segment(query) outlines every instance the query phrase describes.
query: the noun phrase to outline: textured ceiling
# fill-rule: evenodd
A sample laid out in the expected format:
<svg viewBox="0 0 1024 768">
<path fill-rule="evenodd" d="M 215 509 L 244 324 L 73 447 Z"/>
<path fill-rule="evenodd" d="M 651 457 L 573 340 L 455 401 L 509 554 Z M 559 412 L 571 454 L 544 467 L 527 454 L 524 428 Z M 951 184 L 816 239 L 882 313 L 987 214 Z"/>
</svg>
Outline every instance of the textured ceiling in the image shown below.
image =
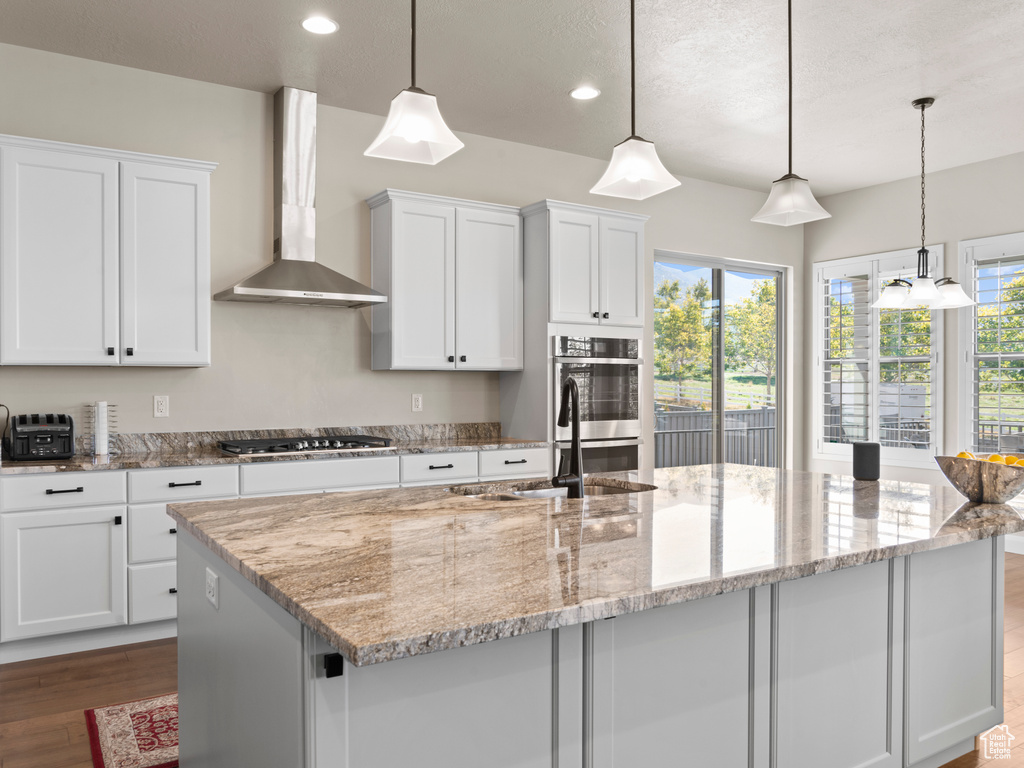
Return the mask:
<svg viewBox="0 0 1024 768">
<path fill-rule="evenodd" d="M 808 178 L 819 196 L 911 176 L 918 172 L 918 116 L 909 105 L 914 98 L 930 94 L 938 101 L 927 113 L 929 171 L 1024 151 L 1024 1 L 1012 0 L 794 0 L 795 172 Z M 270 93 L 283 84 L 316 91 L 322 104 L 385 115 L 391 98 L 409 84 L 408 0 L 3 0 L 1 42 Z M 628 4 L 625 0 L 420 0 L 418 86 L 437 95 L 447 123 L 453 129 L 603 158 L 629 133 Z M 785 0 L 637 0 L 637 133 L 653 141 L 668 168 L 678 174 L 761 190 L 786 171 Z M 341 23 L 338 34 L 314 36 L 300 28 L 302 18 L 319 12 Z M 601 88 L 600 98 L 576 103 L 566 93 L 583 81 Z"/>
</svg>

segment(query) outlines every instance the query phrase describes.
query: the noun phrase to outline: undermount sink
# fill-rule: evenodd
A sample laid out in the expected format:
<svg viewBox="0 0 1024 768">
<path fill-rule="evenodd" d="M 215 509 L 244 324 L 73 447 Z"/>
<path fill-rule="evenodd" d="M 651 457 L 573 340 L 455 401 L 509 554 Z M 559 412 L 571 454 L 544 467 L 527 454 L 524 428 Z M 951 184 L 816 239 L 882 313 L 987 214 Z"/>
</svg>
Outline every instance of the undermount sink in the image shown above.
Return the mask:
<svg viewBox="0 0 1024 768">
<path fill-rule="evenodd" d="M 522 500 L 567 497 L 568 488 L 540 487 L 513 488 L 498 492 L 489 492 L 474 494 L 458 488 L 451 488 L 450 491 L 475 500 L 492 501 L 517 501 Z M 616 495 L 645 492 L 656 490 L 657 486 L 625 481 L 608 481 L 597 478 L 584 478 L 584 496 Z"/>
</svg>

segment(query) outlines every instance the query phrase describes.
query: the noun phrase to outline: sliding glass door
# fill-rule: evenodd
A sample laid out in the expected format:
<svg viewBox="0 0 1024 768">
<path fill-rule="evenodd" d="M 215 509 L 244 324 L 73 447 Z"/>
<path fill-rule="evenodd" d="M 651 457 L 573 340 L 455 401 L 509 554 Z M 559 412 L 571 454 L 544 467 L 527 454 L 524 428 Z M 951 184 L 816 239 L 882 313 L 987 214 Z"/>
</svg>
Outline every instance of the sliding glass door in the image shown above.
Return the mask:
<svg viewBox="0 0 1024 768">
<path fill-rule="evenodd" d="M 654 375 L 655 467 L 727 462 L 763 466 L 778 466 L 782 448 L 779 409 L 781 315 L 781 272 L 758 266 L 657 252 L 654 267 Z"/>
</svg>

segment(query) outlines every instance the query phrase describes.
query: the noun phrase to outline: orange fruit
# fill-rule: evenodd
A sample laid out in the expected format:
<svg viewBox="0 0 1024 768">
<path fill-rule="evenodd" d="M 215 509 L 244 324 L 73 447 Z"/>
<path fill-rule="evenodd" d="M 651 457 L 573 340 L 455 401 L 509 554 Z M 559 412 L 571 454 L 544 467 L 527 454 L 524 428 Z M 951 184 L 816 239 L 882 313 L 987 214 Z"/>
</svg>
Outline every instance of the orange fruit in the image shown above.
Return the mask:
<svg viewBox="0 0 1024 768">
<path fill-rule="evenodd" d="M 962 458 L 975 459 L 976 457 L 971 453 L 967 451 L 961 451 L 955 456 L 958 458 Z"/>
<path fill-rule="evenodd" d="M 1018 459 L 1013 456 L 1006 456 L 1004 461 L 1006 465 L 1014 465 L 1018 463 Z"/>
<path fill-rule="evenodd" d="M 1004 463 L 1004 456 L 996 453 L 992 453 L 988 458 L 988 462 L 993 462 Z"/>
</svg>

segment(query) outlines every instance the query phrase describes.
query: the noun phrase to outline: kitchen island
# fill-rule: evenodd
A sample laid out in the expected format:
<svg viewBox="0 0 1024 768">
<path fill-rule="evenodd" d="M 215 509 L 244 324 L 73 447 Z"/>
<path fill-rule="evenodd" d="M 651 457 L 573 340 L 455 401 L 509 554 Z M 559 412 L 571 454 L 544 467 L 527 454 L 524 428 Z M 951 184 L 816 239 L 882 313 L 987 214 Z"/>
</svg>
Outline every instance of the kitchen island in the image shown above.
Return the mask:
<svg viewBox="0 0 1024 768">
<path fill-rule="evenodd" d="M 1002 720 L 1002 537 L 1024 527 L 1013 505 L 969 505 L 951 488 L 890 481 L 862 483 L 847 477 L 728 465 L 588 476 L 588 483 L 656 486 L 656 490 L 585 497 L 520 499 L 501 493 L 542 481 L 174 504 L 169 511 L 179 524 L 178 562 L 180 735 L 182 766 L 345 766 L 679 766 L 937 766 L 973 748 L 973 736 Z"/>
</svg>

